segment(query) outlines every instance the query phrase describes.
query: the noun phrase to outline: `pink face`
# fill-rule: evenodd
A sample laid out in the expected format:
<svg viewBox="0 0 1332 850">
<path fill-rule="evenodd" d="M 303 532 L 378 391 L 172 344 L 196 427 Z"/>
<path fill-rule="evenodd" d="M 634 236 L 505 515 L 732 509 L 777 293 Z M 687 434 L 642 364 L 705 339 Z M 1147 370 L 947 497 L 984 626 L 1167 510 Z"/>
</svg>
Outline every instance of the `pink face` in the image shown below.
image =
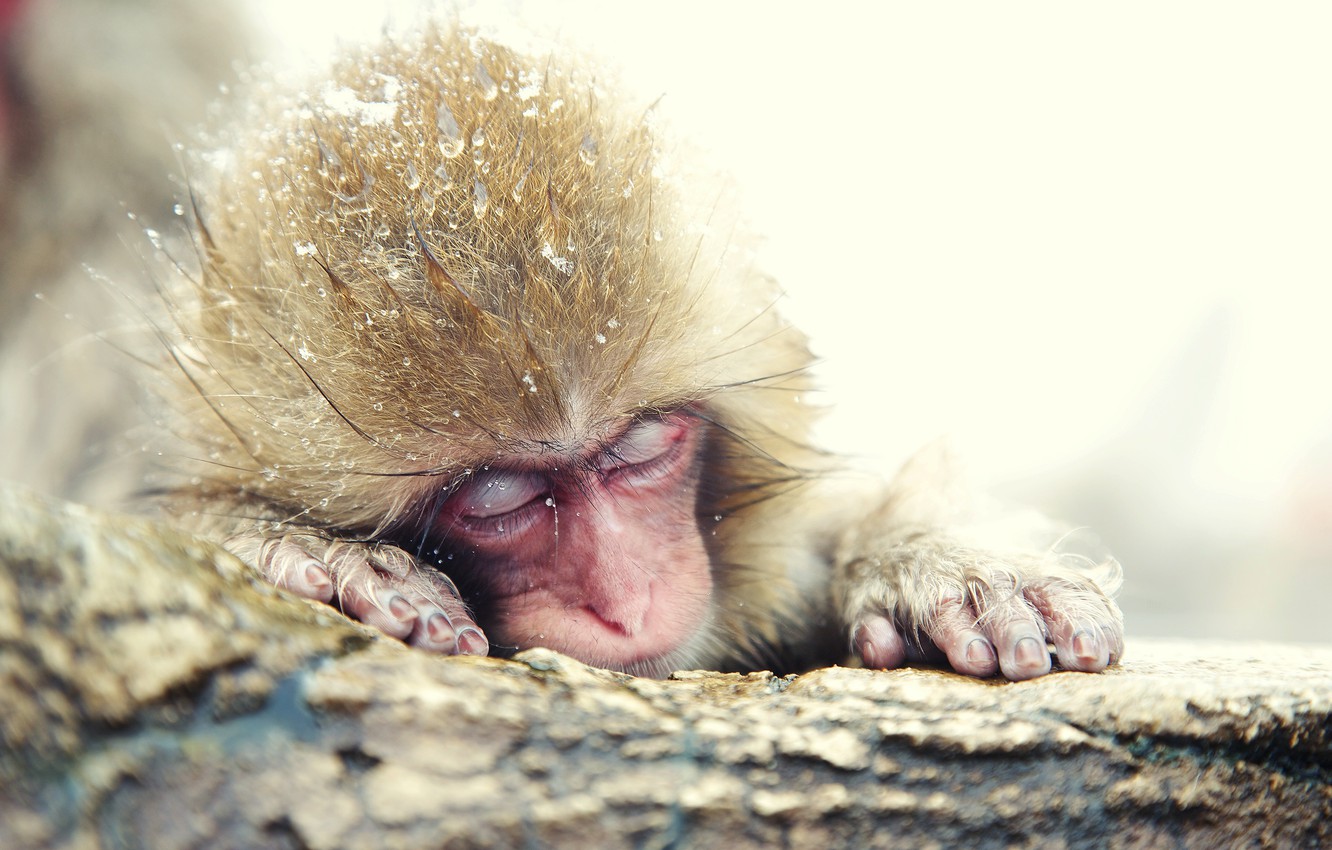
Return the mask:
<svg viewBox="0 0 1332 850">
<path fill-rule="evenodd" d="M 623 670 L 648 671 L 655 662 L 683 648 L 707 621 L 712 591 L 710 563 L 695 516 L 702 423 L 686 411 L 641 419 L 607 445 L 553 462 L 537 458 L 520 465 L 491 464 L 466 481 L 447 498 L 435 519 L 435 531 L 472 566 L 469 584 L 480 587 L 492 622 L 482 624 L 494 645 L 551 648 L 596 665 Z"/>
</svg>

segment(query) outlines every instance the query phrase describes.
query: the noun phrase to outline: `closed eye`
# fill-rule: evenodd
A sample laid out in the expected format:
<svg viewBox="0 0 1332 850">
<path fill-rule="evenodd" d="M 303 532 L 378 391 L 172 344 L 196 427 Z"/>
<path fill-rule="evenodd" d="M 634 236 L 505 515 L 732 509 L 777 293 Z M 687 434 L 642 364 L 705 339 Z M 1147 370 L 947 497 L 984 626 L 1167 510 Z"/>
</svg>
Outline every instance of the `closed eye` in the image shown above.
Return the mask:
<svg viewBox="0 0 1332 850">
<path fill-rule="evenodd" d="M 548 485 L 543 476 L 526 472 L 504 471 L 488 471 L 468 482 L 449 498 L 458 514 L 466 517 L 483 518 L 497 516 L 519 508 L 545 492 Z"/>
<path fill-rule="evenodd" d="M 481 537 L 503 537 L 526 530 L 537 521 L 549 498 L 550 484 L 543 475 L 522 471 L 499 470 L 484 472 L 461 486 L 447 500 L 446 514 L 451 515 L 450 528 Z"/>
<path fill-rule="evenodd" d="M 676 461 L 685 454 L 691 420 L 681 415 L 667 417 L 646 419 L 637 423 L 617 441 L 605 447 L 596 462 L 597 468 L 604 474 L 614 474 L 636 481 L 648 481 L 659 477 L 672 469 Z"/>
</svg>

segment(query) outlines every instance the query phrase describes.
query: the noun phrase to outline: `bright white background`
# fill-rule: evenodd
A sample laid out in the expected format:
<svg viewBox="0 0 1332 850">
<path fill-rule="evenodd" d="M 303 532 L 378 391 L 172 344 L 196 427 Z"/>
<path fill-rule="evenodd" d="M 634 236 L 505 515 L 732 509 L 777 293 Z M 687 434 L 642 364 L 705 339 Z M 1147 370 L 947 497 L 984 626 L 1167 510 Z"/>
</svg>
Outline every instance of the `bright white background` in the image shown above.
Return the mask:
<svg viewBox="0 0 1332 850">
<path fill-rule="evenodd" d="M 943 434 L 1001 491 L 1098 529 L 1127 567 L 1124 603 L 1132 633 L 1332 641 L 1332 432 L 1332 46 L 1332 7 L 1319 3 L 833 4 L 753 3 L 462 3 L 464 20 L 511 21 L 594 51 L 621 69 L 630 88 L 664 100 L 672 124 L 739 181 L 754 228 L 765 234 L 764 262 L 790 292 L 788 308 L 813 335 L 834 408 L 826 438 L 889 471 L 915 448 Z M 336 40 L 371 36 L 406 4 L 255 1 L 287 58 L 318 55 Z"/>
</svg>

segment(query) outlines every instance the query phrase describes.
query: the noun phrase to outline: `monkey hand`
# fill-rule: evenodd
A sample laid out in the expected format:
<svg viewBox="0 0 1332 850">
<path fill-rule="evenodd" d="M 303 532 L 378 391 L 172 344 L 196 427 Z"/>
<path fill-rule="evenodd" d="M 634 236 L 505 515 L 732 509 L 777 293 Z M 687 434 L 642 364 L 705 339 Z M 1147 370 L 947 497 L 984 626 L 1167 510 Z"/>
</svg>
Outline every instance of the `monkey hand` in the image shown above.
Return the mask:
<svg viewBox="0 0 1332 850">
<path fill-rule="evenodd" d="M 1000 673 L 1009 680 L 1026 680 L 1051 672 L 1050 645 L 1063 669 L 1096 673 L 1117 662 L 1123 651 L 1122 613 L 1107 593 L 1119 584 L 1119 566 L 1112 558 L 1095 565 L 1072 565 L 1046 552 L 997 554 L 956 544 L 944 536 L 925 532 L 871 556 L 841 558 L 834 592 L 843 622 L 849 624 L 852 647 L 869 668 L 895 668 L 909 661 L 937 659 L 941 653 L 955 671 L 982 678 Z"/>
<path fill-rule="evenodd" d="M 333 605 L 350 617 L 417 648 L 447 654 L 487 655 L 489 647 L 486 637 L 470 617 L 455 584 L 439 571 L 421 566 L 409 554 L 392 545 L 327 539 L 313 533 L 294 533 L 269 536 L 258 533 L 243 533 L 227 539 L 224 547 L 256 568 L 265 580 L 299 596 Z"/>
</svg>

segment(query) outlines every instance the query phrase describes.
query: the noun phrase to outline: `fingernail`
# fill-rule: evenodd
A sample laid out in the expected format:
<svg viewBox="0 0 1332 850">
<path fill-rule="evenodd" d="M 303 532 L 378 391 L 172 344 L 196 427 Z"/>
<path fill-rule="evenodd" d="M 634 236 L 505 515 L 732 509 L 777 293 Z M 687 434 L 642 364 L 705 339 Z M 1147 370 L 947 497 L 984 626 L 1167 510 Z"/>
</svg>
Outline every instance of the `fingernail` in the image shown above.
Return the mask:
<svg viewBox="0 0 1332 850">
<path fill-rule="evenodd" d="M 417 616 L 415 609 L 405 598 L 398 594 L 394 593 L 390 598 L 388 605 L 388 609 L 392 616 L 396 619 L 403 622 L 407 622 L 413 619 Z"/>
<path fill-rule="evenodd" d="M 1034 638 L 1028 637 L 1019 641 L 1015 648 L 1015 658 L 1019 665 L 1026 667 L 1034 667 L 1043 664 L 1047 654 L 1043 645 Z"/>
<path fill-rule="evenodd" d="M 446 616 L 441 613 L 434 613 L 427 621 L 426 626 L 429 637 L 432 642 L 439 645 L 456 642 L 456 637 L 452 625 Z"/>
<path fill-rule="evenodd" d="M 886 666 L 885 660 L 881 657 L 883 654 L 872 640 L 871 631 L 867 625 L 862 625 L 856 629 L 853 638 L 854 649 L 867 668 L 881 669 Z"/>
<path fill-rule="evenodd" d="M 457 646 L 460 653 L 469 655 L 482 656 L 488 654 L 489 643 L 479 630 L 466 626 L 457 633 Z"/>
<path fill-rule="evenodd" d="M 1095 639 L 1087 631 L 1081 631 L 1074 635 L 1072 642 L 1072 646 L 1075 656 L 1082 661 L 1096 661 L 1099 657 L 1099 647 Z"/>
<path fill-rule="evenodd" d="M 327 571 L 317 564 L 311 564 L 306 567 L 304 573 L 307 585 L 312 590 L 317 591 L 321 591 L 330 585 L 331 581 Z"/>
<path fill-rule="evenodd" d="M 873 650 L 873 643 L 869 640 L 868 629 L 865 625 L 861 625 L 855 629 L 852 640 L 853 645 L 855 649 L 863 659 L 866 653 Z"/>
<path fill-rule="evenodd" d="M 989 641 L 982 638 L 976 638 L 966 646 L 965 657 L 968 663 L 979 665 L 992 664 L 996 661 L 996 655 Z"/>
<path fill-rule="evenodd" d="M 862 639 L 858 644 L 858 652 L 862 660 L 869 666 L 877 666 L 879 660 L 875 657 L 876 651 L 874 643 L 868 639 Z"/>
</svg>

